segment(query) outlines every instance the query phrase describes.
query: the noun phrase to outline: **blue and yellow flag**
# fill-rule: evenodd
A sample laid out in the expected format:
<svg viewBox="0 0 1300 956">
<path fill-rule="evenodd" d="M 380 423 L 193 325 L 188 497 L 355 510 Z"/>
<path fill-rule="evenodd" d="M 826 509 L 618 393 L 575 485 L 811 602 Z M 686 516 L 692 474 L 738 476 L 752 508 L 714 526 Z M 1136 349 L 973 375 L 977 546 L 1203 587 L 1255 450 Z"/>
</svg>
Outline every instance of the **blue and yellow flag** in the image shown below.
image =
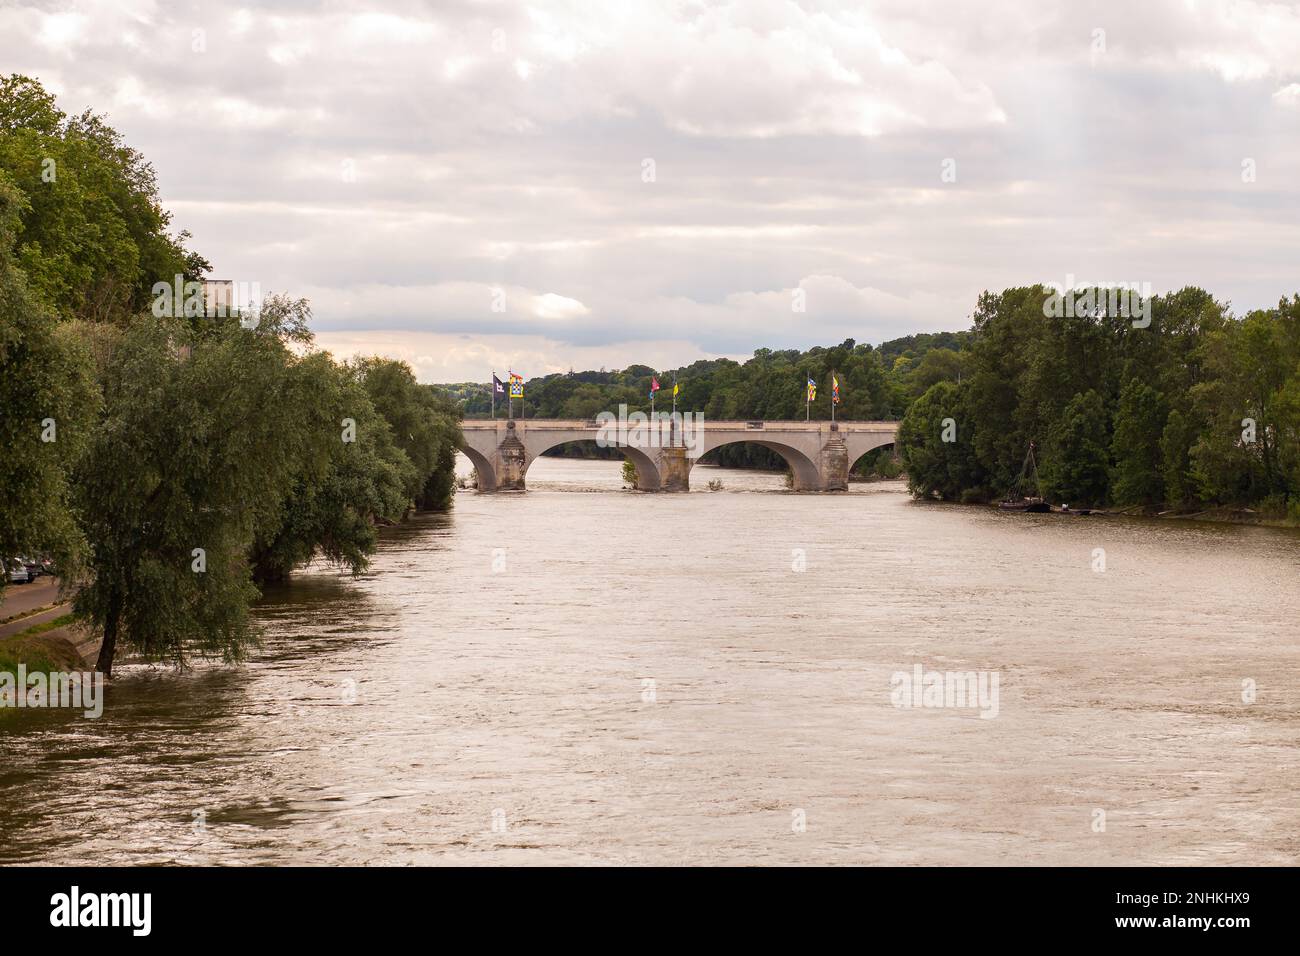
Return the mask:
<svg viewBox="0 0 1300 956">
<path fill-rule="evenodd" d="M 807 400 L 810 402 L 816 400 L 816 383 L 813 378 L 809 377 L 807 381 Z"/>
<path fill-rule="evenodd" d="M 837 375 L 832 375 L 832 400 L 835 405 L 840 403 L 839 385 Z"/>
</svg>

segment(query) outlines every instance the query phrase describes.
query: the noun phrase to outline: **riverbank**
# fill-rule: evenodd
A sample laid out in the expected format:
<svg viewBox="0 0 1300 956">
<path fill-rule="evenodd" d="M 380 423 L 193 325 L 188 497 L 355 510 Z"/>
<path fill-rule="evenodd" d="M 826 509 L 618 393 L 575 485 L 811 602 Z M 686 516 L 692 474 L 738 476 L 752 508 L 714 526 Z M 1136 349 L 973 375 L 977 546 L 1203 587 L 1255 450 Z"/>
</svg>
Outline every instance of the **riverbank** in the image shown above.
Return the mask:
<svg viewBox="0 0 1300 956">
<path fill-rule="evenodd" d="M 1240 524 L 1289 529 L 1300 529 L 1300 521 L 1286 517 L 1270 517 L 1248 508 L 1225 508 L 1212 509 L 1193 513 L 1184 513 L 1168 511 L 1158 512 L 1138 512 L 1141 517 L 1164 518 L 1227 524 Z"/>
<path fill-rule="evenodd" d="M 27 674 L 46 673 L 81 673 L 93 671 L 99 643 L 98 639 L 91 637 L 83 626 L 79 625 L 70 613 L 62 613 L 50 620 L 32 625 L 21 631 L 0 638 L 0 673 L 18 674 L 20 665 Z M 0 723 L 15 712 L 12 708 L 0 706 Z"/>
<path fill-rule="evenodd" d="M 71 604 L 59 602 L 58 581 L 52 578 L 43 577 L 30 584 L 10 586 L 4 593 L 4 601 L 0 605 L 0 672 L 14 673 L 21 663 L 28 673 L 58 671 L 93 671 L 101 640 L 73 618 Z"/>
<path fill-rule="evenodd" d="M 1270 517 L 1248 508 L 1220 507 L 1194 512 L 1182 512 L 1147 508 L 1135 506 L 1118 510 L 1092 509 L 1088 515 L 1079 512 L 1060 512 L 1054 509 L 1052 513 L 1080 516 L 1119 517 L 1184 521 L 1194 521 L 1213 524 L 1232 524 L 1295 530 L 1300 528 L 1300 523 L 1292 519 Z M 996 502 L 981 503 L 982 507 L 996 508 Z"/>
</svg>

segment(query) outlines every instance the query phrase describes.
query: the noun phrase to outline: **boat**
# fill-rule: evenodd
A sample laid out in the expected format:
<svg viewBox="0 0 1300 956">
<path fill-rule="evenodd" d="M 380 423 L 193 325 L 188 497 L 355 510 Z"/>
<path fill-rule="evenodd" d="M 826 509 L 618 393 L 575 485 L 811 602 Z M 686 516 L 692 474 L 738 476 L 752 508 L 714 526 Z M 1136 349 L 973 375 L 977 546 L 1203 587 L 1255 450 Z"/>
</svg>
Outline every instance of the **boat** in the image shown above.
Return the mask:
<svg viewBox="0 0 1300 956">
<path fill-rule="evenodd" d="M 999 502 L 998 506 L 1000 510 L 1033 513 L 1049 513 L 1051 509 L 1049 504 L 1041 498 L 1033 497 L 1023 497 L 1017 500 L 1009 498 Z"/>
<path fill-rule="evenodd" d="M 1015 485 L 1006 498 L 998 503 L 999 510 L 1029 513 L 1050 513 L 1051 507 L 1041 495 L 1027 495 L 1023 493 L 1028 476 L 1032 469 L 1033 488 L 1036 492 L 1040 490 L 1040 483 L 1034 451 L 1034 443 L 1030 442 L 1020 475 Z"/>
</svg>

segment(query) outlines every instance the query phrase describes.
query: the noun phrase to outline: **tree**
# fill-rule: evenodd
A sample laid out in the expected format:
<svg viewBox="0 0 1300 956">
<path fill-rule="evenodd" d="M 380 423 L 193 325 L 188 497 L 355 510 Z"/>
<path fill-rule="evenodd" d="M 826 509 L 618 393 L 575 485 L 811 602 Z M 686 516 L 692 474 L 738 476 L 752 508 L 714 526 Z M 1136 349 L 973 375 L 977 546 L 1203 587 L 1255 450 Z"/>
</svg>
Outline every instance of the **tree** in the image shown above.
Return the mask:
<svg viewBox="0 0 1300 956">
<path fill-rule="evenodd" d="M 1161 475 L 1166 502 L 1176 507 L 1186 507 L 1196 499 L 1196 485 L 1188 452 L 1196 440 L 1197 432 L 1195 427 L 1180 409 L 1175 408 L 1170 411 L 1160 439 L 1161 463 Z"/>
<path fill-rule="evenodd" d="M 311 430 L 303 428 L 302 409 L 307 408 L 298 380 L 286 373 L 292 355 L 274 328 L 245 329 L 234 321 L 199 336 L 178 320 L 143 317 L 121 332 L 102 329 L 104 361 L 100 373 L 105 409 L 76 477 L 82 527 L 90 543 L 89 578 L 76 596 L 75 610 L 104 633 L 98 668 L 109 676 L 120 643 L 151 659 L 166 659 L 183 666 L 189 651 L 235 659 L 255 634 L 247 619 L 248 604 L 258 594 L 252 583 L 248 556 L 260 513 L 283 499 L 306 452 Z"/>
<path fill-rule="evenodd" d="M 253 549 L 254 577 L 257 581 L 280 580 L 318 555 L 357 574 L 366 568 L 377 543 L 375 524 L 399 521 L 408 507 L 407 489 L 415 482 L 415 467 L 393 440 L 390 428 L 374 407 L 358 379 L 332 362 L 327 354 L 319 353 L 304 360 L 296 371 L 309 382 L 316 406 L 327 410 L 328 419 L 321 437 L 327 450 L 323 461 L 309 457 L 301 462 L 289 493 L 260 521 Z"/>
<path fill-rule="evenodd" d="M 1151 505 L 1164 501 L 1164 482 L 1162 476 L 1164 462 L 1161 441 L 1165 428 L 1167 410 L 1160 394 L 1150 386 L 1133 379 L 1126 383 L 1120 395 L 1111 445 L 1112 458 L 1115 462 L 1112 497 L 1120 503 Z"/>
<path fill-rule="evenodd" d="M 442 509 L 449 505 L 454 485 L 454 454 L 459 441 L 458 417 L 453 403 L 436 388 L 418 383 L 408 364 L 395 360 L 373 357 L 355 360 L 349 366 L 365 390 L 378 413 L 390 425 L 395 443 L 404 451 L 414 467 L 406 490 L 407 498 L 419 507 L 432 510 Z"/>
<path fill-rule="evenodd" d="M 1107 413 L 1100 395 L 1093 389 L 1075 396 L 1049 430 L 1049 437 L 1043 452 L 1042 473 L 1045 489 L 1049 496 L 1068 502 L 1099 505 L 1107 500 L 1110 466 L 1108 452 L 1109 441 Z"/>
<path fill-rule="evenodd" d="M 926 352 L 915 366 L 908 371 L 905 376 L 907 387 L 914 397 L 922 394 L 932 386 L 940 382 L 958 382 L 962 377 L 965 362 L 962 353 L 946 348 L 935 348 Z"/>
<path fill-rule="evenodd" d="M 897 438 L 911 493 L 919 497 L 938 496 L 947 500 L 961 499 L 965 493 L 982 485 L 983 473 L 977 462 L 971 445 L 969 416 L 967 412 L 965 390 L 954 383 L 940 382 L 929 389 L 912 405 L 900 425 Z"/>
<path fill-rule="evenodd" d="M 70 572 L 80 552 L 80 536 L 72 517 L 69 472 L 86 444 L 88 425 L 93 418 L 99 396 L 94 387 L 90 355 L 74 329 L 59 326 L 53 314 L 34 298 L 12 254 L 23 198 L 0 170 L 0 559 L 19 554 L 51 554 L 63 573 Z M 0 591 L 8 584 L 8 574 L 1 574 Z"/>
<path fill-rule="evenodd" d="M 204 259 L 184 249 L 185 234 L 169 236 L 170 214 L 161 206 L 154 169 L 100 117 L 88 111 L 69 119 L 36 80 L 16 75 L 0 79 L 0 170 L 6 171 L 26 198 L 16 239 L 16 256 L 36 295 L 64 316 L 123 323 L 149 303 L 152 283 L 207 266 Z"/>
</svg>

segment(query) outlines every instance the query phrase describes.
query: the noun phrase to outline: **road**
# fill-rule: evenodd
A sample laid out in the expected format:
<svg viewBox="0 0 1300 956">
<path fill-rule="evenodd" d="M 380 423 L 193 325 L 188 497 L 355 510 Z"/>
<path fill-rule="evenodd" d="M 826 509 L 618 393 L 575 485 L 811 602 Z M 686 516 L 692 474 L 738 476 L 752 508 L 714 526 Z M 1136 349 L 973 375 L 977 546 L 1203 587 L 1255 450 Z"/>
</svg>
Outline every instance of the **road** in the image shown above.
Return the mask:
<svg viewBox="0 0 1300 956">
<path fill-rule="evenodd" d="M 7 586 L 0 601 L 0 622 L 14 615 L 25 615 L 21 618 L 0 625 L 0 638 L 6 637 L 35 625 L 50 621 L 69 611 L 70 605 L 58 603 L 58 579 L 44 575 L 29 584 L 11 584 Z M 31 613 L 42 608 L 49 608 L 39 613 Z"/>
</svg>

